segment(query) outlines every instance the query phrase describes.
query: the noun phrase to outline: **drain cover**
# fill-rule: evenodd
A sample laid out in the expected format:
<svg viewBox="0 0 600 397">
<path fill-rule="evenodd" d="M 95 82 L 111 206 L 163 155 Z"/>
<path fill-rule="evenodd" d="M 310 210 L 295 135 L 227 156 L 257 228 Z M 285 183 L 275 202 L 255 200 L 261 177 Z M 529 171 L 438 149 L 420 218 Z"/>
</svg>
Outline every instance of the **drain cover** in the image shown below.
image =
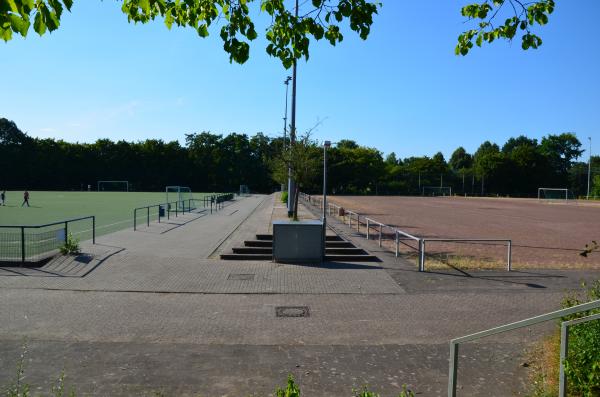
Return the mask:
<svg viewBox="0 0 600 397">
<path fill-rule="evenodd" d="M 308 306 L 280 306 L 276 308 L 276 317 L 310 317 L 310 311 Z"/>
<path fill-rule="evenodd" d="M 250 281 L 254 280 L 255 274 L 229 274 L 228 276 L 228 280 L 237 280 Z"/>
</svg>

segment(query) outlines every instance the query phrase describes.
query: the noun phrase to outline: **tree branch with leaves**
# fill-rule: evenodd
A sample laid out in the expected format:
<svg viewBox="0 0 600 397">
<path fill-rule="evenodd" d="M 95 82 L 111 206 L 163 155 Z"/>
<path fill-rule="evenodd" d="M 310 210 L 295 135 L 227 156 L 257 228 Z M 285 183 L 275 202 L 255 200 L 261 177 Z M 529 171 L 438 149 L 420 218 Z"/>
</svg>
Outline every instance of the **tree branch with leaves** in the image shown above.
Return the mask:
<svg viewBox="0 0 600 397">
<path fill-rule="evenodd" d="M 283 0 L 261 0 L 257 8 L 271 16 L 271 23 L 266 28 L 265 36 L 268 42 L 266 52 L 271 56 L 278 58 L 286 69 L 291 67 L 294 61 L 303 57 L 308 60 L 311 39 L 318 41 L 325 38 L 333 47 L 344 39 L 341 30 L 342 23 L 346 21 L 350 30 L 355 32 L 363 39 L 367 39 L 375 16 L 382 3 L 363 0 L 311 0 L 309 8 L 296 17 L 294 7 L 288 8 Z M 229 54 L 230 62 L 245 63 L 250 57 L 250 42 L 259 37 L 254 23 L 250 16 L 252 4 L 257 4 L 259 0 L 117 0 L 121 5 L 122 10 L 130 22 L 146 23 L 161 17 L 167 28 L 171 29 L 173 25 L 194 28 L 200 37 L 210 36 L 209 28 L 215 24 L 222 23 L 219 34 L 223 42 L 224 51 Z M 64 10 L 70 11 L 73 5 L 73 0 L 1 0 L 0 5 L 0 37 L 5 41 L 11 40 L 14 33 L 26 37 L 33 21 L 33 30 L 41 35 L 58 29 Z"/>
<path fill-rule="evenodd" d="M 454 52 L 458 55 L 467 55 L 474 45 L 481 47 L 484 42 L 491 43 L 497 39 L 504 39 L 511 41 L 521 32 L 521 46 L 523 50 L 536 49 L 542 44 L 542 39 L 532 31 L 536 24 L 540 26 L 546 25 L 555 7 L 555 0 L 542 0 L 530 2 L 525 2 L 518 0 L 487 0 L 482 2 L 470 4 L 461 8 L 461 14 L 471 22 L 476 23 L 476 28 L 464 31 L 458 38 L 458 42 Z"/>
</svg>

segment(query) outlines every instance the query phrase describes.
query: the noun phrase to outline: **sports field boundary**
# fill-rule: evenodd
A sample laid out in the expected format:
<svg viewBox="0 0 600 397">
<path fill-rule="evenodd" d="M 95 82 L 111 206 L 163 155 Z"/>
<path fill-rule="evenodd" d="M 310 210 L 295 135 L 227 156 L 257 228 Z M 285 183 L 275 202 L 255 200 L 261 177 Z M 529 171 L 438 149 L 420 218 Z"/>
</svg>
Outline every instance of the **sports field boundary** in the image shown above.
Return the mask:
<svg viewBox="0 0 600 397">
<path fill-rule="evenodd" d="M 361 234 L 361 226 L 366 229 L 364 235 L 367 240 L 371 240 L 372 231 L 374 230 L 377 237 L 379 247 L 383 247 L 383 242 L 386 236 L 393 241 L 395 257 L 400 257 L 400 244 L 407 247 L 417 253 L 417 264 L 419 272 L 426 272 L 426 260 L 428 255 L 426 249 L 428 242 L 433 243 L 442 243 L 446 242 L 459 243 L 492 244 L 499 243 L 506 244 L 507 249 L 506 260 L 506 269 L 508 272 L 512 271 L 512 239 L 496 238 L 492 239 L 482 238 L 439 238 L 416 236 L 394 227 L 378 221 L 372 218 L 353 210 L 350 210 L 328 201 L 326 211 L 328 216 L 333 216 L 351 229 L 355 227 L 357 233 Z M 322 212 L 324 211 L 322 198 L 313 196 L 300 192 L 299 198 L 314 209 Z"/>
</svg>

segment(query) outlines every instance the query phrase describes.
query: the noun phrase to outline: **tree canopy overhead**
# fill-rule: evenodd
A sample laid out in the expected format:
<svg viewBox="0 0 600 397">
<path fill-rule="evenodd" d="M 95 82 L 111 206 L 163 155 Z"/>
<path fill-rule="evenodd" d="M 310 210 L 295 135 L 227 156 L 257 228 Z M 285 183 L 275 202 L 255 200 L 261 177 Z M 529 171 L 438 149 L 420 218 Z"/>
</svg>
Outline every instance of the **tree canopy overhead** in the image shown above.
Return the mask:
<svg viewBox="0 0 600 397">
<path fill-rule="evenodd" d="M 296 16 L 294 7 L 285 6 L 285 0 L 116 0 L 122 4 L 121 8 L 129 21 L 145 23 L 161 17 L 169 30 L 174 25 L 193 28 L 202 37 L 209 37 L 209 26 L 221 23 L 220 36 L 223 41 L 223 47 L 233 62 L 243 63 L 248 60 L 250 53 L 250 42 L 257 38 L 258 34 L 254 22 L 250 17 L 251 7 L 254 4 L 271 17 L 270 25 L 265 28 L 265 37 L 268 42 L 266 50 L 269 55 L 280 59 L 285 68 L 289 68 L 294 62 L 302 57 L 308 59 L 310 41 L 325 39 L 334 46 L 344 38 L 340 28 L 344 22 L 364 40 L 368 37 L 374 16 L 382 5 L 378 2 L 363 0 L 311 0 L 309 9 Z M 0 4 L 0 37 L 7 42 L 14 33 L 26 36 L 33 20 L 33 29 L 40 35 L 58 29 L 64 9 L 71 11 L 73 0 L 2 0 Z"/>
<path fill-rule="evenodd" d="M 245 63 L 250 57 L 250 42 L 258 37 L 257 29 L 250 15 L 252 6 L 269 15 L 272 21 L 264 28 L 267 42 L 266 52 L 271 56 L 278 58 L 286 69 L 291 67 L 294 61 L 303 57 L 308 60 L 311 39 L 318 41 L 324 39 L 334 46 L 343 40 L 342 25 L 346 24 L 364 40 L 369 36 L 374 17 L 382 6 L 379 1 L 352 0 L 304 0 L 301 5 L 309 7 L 296 16 L 293 1 L 286 5 L 286 0 L 116 0 L 129 21 L 145 23 L 161 18 L 169 29 L 174 25 L 193 28 L 201 38 L 209 36 L 209 26 L 220 24 L 220 36 L 223 41 L 223 49 L 229 54 L 230 62 Z M 542 39 L 532 31 L 538 25 L 545 25 L 555 6 L 555 0 L 539 0 L 528 2 L 517 0 L 482 0 L 462 7 L 461 14 L 476 25 L 459 35 L 455 53 L 465 56 L 474 45 L 481 46 L 484 42 L 491 43 L 497 39 L 512 40 L 521 33 L 522 49 L 538 48 L 542 43 Z M 74 0 L 1 0 L 0 5 L 0 37 L 5 41 L 11 40 L 13 33 L 26 37 L 33 23 L 33 30 L 41 35 L 58 29 L 64 9 L 71 11 Z"/>
</svg>

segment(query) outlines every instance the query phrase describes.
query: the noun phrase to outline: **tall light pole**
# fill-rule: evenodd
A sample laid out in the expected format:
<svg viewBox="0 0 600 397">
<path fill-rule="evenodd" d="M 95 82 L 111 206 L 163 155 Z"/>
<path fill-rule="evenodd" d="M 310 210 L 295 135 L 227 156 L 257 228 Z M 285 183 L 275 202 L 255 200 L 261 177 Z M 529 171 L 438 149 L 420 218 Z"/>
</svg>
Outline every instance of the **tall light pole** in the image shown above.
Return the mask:
<svg viewBox="0 0 600 397">
<path fill-rule="evenodd" d="M 295 144 L 296 136 L 296 97 L 297 75 L 297 63 L 295 58 L 293 62 L 292 83 L 292 99 L 291 120 L 290 143 L 290 148 Z M 287 205 L 288 209 L 288 216 L 292 216 L 294 212 L 295 198 L 295 182 L 291 176 L 291 170 L 292 169 L 288 168 L 288 201 Z M 298 14 L 299 9 L 298 0 L 295 0 L 295 16 L 297 20 Z"/>
<path fill-rule="evenodd" d="M 323 198 L 323 213 L 322 217 L 323 225 L 323 258 L 325 258 L 326 250 L 326 243 L 327 221 L 327 150 L 331 145 L 331 141 L 325 141 L 323 147 L 324 152 L 323 153 Z"/>
<path fill-rule="evenodd" d="M 283 121 L 284 119 L 284 132 L 283 149 L 285 150 L 286 143 L 287 139 L 287 124 L 288 104 L 288 93 L 289 83 L 292 79 L 292 77 L 288 75 L 284 81 L 285 86 L 286 84 L 285 105 L 285 111 Z"/>
<path fill-rule="evenodd" d="M 289 83 L 292 78 L 291 76 L 287 76 L 285 80 L 284 81 L 285 87 L 286 85 L 285 104 L 285 111 L 283 121 L 284 119 L 284 130 L 283 141 L 282 150 L 284 153 L 286 148 L 287 134 L 287 125 L 288 103 L 288 93 Z M 283 192 L 284 190 L 284 186 L 285 186 L 282 182 L 281 187 L 281 191 Z M 289 198 L 289 194 L 288 192 L 288 196 Z"/>
<path fill-rule="evenodd" d="M 589 199 L 590 191 L 591 171 L 591 137 L 588 137 L 589 141 L 589 153 L 588 168 L 588 172 L 587 191 L 587 195 L 586 197 L 588 201 Z"/>
</svg>

